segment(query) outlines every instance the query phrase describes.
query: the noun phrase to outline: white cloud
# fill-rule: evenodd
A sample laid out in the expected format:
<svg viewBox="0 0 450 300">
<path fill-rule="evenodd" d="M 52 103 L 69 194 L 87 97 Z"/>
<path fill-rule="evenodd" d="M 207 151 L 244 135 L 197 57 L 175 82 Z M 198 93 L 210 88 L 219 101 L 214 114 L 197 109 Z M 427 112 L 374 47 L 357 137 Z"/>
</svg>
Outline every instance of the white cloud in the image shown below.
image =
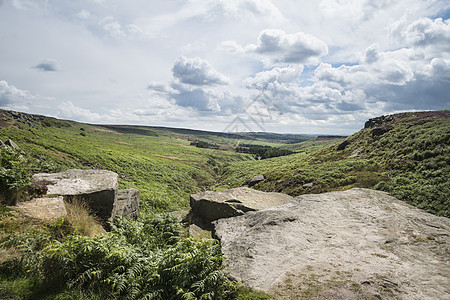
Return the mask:
<svg viewBox="0 0 450 300">
<path fill-rule="evenodd" d="M 438 48 L 442 51 L 450 52 L 450 20 L 443 21 L 440 17 L 434 20 L 427 18 L 422 18 L 407 26 L 406 30 L 402 32 L 402 36 L 407 43 L 413 45 L 417 47 L 433 47 L 434 49 Z"/>
<path fill-rule="evenodd" d="M 403 49 L 395 51 L 379 52 L 375 47 L 371 46 L 367 50 L 362 60 L 362 64 L 351 66 L 347 66 L 343 65 L 336 68 L 330 64 L 324 63 L 320 64 L 315 71 L 316 80 L 334 83 L 338 84 L 342 87 L 349 88 L 359 88 L 377 84 L 386 85 L 404 85 L 414 79 L 415 57 L 414 52 L 408 49 Z"/>
<path fill-rule="evenodd" d="M 54 59 L 44 59 L 39 63 L 32 67 L 38 70 L 48 72 L 52 72 L 59 71 L 60 67 L 58 62 Z"/>
<path fill-rule="evenodd" d="M 220 107 L 217 101 L 214 91 L 208 89 L 196 88 L 189 87 L 187 86 L 174 84 L 173 87 L 176 92 L 169 95 L 175 100 L 177 106 L 194 108 L 197 111 L 204 111 L 202 112 L 211 111 L 220 111 Z"/>
<path fill-rule="evenodd" d="M 12 0 L 12 5 L 17 9 L 22 10 L 26 10 L 35 9 L 38 4 L 32 1 L 26 0 Z"/>
<path fill-rule="evenodd" d="M 379 46 L 376 44 L 374 44 L 366 49 L 365 53 L 364 62 L 369 63 L 369 64 L 372 63 L 376 62 L 379 58 L 379 53 L 378 55 L 379 50 Z"/>
<path fill-rule="evenodd" d="M 172 67 L 173 76 L 177 79 L 182 83 L 194 85 L 198 86 L 211 85 L 225 85 L 229 83 L 229 78 L 219 72 L 213 68 L 209 62 L 198 57 L 192 58 L 187 58 L 181 55 L 175 62 L 173 68 Z"/>
<path fill-rule="evenodd" d="M 112 17 L 106 17 L 99 23 L 102 27 L 108 34 L 110 36 L 114 38 L 126 38 L 127 36 L 124 30 L 123 29 L 121 24 Z"/>
<path fill-rule="evenodd" d="M 99 22 L 99 24 L 102 28 L 108 35 L 108 36 L 112 38 L 117 39 L 135 38 L 144 36 L 145 34 L 144 30 L 139 26 L 135 24 L 129 24 L 123 25 L 113 17 L 109 16 L 110 17 L 106 17 Z"/>
<path fill-rule="evenodd" d="M 70 101 L 66 101 L 58 105 L 58 109 L 57 116 L 62 118 L 66 118 L 84 121 L 91 122 L 107 122 L 111 119 L 109 116 L 96 113 L 84 108 L 75 105 Z"/>
<path fill-rule="evenodd" d="M 221 46 L 236 52 L 241 52 L 260 55 L 272 63 L 296 63 L 300 64 L 309 63 L 316 61 L 321 57 L 328 53 L 328 47 L 323 41 L 309 34 L 298 32 L 293 34 L 289 34 L 282 30 L 278 29 L 265 29 L 259 35 L 256 44 L 250 44 L 244 47 L 239 46 L 236 42 L 228 41 L 224 42 Z"/>
<path fill-rule="evenodd" d="M 422 109 L 437 109 L 445 107 L 450 93 L 450 75 L 450 60 L 442 57 L 426 58 L 421 51 L 405 48 L 394 51 L 379 51 L 374 47 L 369 47 L 361 65 L 334 67 L 330 64 L 322 63 L 315 71 L 315 85 L 320 84 L 336 89 L 342 92 L 361 90 L 365 92 L 365 98 L 360 98 L 359 103 L 383 103 L 384 109 L 399 110 Z M 367 56 L 371 57 L 368 62 Z"/>
<path fill-rule="evenodd" d="M 89 11 L 82 9 L 82 10 L 75 14 L 74 16 L 81 20 L 87 20 L 91 17 L 91 13 Z"/>
<path fill-rule="evenodd" d="M 9 85 L 7 81 L 3 80 L 0 80 L 0 107 L 8 107 L 13 104 L 17 103 L 21 103 L 25 100 L 30 100 L 35 98 L 30 92 L 25 90 L 21 90 L 12 85 Z"/>
<path fill-rule="evenodd" d="M 329 130 L 351 132 L 363 123 L 365 118 L 400 110 L 448 108 L 450 46 L 448 13 L 450 2 L 443 0 L 413 0 L 395 1 L 347 0 L 296 1 L 248 0 L 118 1 L 112 0 L 54 1 L 38 0 L 0 0 L 1 53 L 0 57 L 1 103 L 32 112 L 56 115 L 59 104 L 71 102 L 76 113 L 70 118 L 100 122 L 133 123 L 217 129 L 218 123 L 228 121 L 241 112 L 249 101 L 263 89 L 285 113 L 267 123 L 267 130 L 309 132 Z M 45 70 L 60 70 L 57 62 L 41 61 L 46 58 L 57 58 L 64 68 L 64 72 L 43 75 L 30 65 Z"/>
<path fill-rule="evenodd" d="M 303 70 L 303 66 L 291 65 L 287 67 L 275 67 L 270 70 L 257 73 L 252 77 L 247 79 L 246 82 L 247 87 L 250 87 L 258 89 L 267 89 L 271 84 L 278 83 L 289 83 L 296 82 L 299 78 L 299 77 Z"/>
<path fill-rule="evenodd" d="M 171 88 L 167 83 L 160 81 L 152 81 L 148 84 L 147 89 L 152 90 L 157 92 L 161 92 L 165 93 L 167 92 L 171 92 Z"/>
<path fill-rule="evenodd" d="M 322 12 L 326 17 L 331 18 L 345 19 L 352 23 L 355 23 L 363 21 L 367 21 L 376 17 L 385 10 L 389 9 L 393 9 L 394 3 L 390 0 L 380 0 L 376 1 L 368 0 L 350 0 L 346 1 L 338 0 L 324 0 L 320 2 L 320 8 Z"/>
<path fill-rule="evenodd" d="M 207 46 L 205 42 L 201 41 L 193 41 L 195 42 L 190 42 L 184 45 L 181 49 L 184 52 L 193 52 L 206 49 Z"/>
<path fill-rule="evenodd" d="M 243 18 L 248 21 L 248 18 L 259 19 L 264 18 L 272 22 L 278 22 L 286 20 L 282 13 L 277 6 L 273 4 L 270 0 L 221 0 L 218 5 L 220 9 L 224 11 L 225 15 L 229 15 L 233 17 Z"/>
<path fill-rule="evenodd" d="M 239 113 L 242 109 L 242 102 L 243 104 L 242 96 L 233 94 L 220 87 L 196 86 L 189 85 L 172 82 L 171 87 L 164 94 L 168 99 L 173 100 L 173 103 L 180 107 L 189 108 L 198 113 L 206 115 L 215 116 L 229 115 Z"/>
<path fill-rule="evenodd" d="M 450 59 L 437 58 L 433 58 L 428 66 L 427 64 L 424 69 L 426 73 L 427 77 L 435 78 L 439 78 L 442 82 L 446 82 L 450 84 Z"/>
</svg>

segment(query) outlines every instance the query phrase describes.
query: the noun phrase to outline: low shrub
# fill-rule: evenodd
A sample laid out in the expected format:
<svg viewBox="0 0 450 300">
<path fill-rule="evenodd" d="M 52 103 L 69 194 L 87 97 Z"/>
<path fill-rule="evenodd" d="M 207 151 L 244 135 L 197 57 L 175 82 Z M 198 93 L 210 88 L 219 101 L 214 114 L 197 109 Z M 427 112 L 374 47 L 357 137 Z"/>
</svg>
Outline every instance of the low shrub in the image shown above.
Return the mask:
<svg viewBox="0 0 450 300">
<path fill-rule="evenodd" d="M 23 299 L 43 298 L 51 294 L 55 298 L 72 290 L 81 295 L 102 295 L 104 299 L 115 299 L 119 298 L 136 299 L 225 299 L 232 289 L 230 282 L 221 271 L 223 256 L 218 242 L 210 239 L 198 240 L 181 237 L 181 229 L 177 219 L 169 214 L 163 214 L 144 217 L 137 221 L 120 218 L 113 224 L 111 232 L 93 237 L 75 235 L 76 231 L 62 218 L 47 226 L 42 233 L 30 233 L 14 237 L 1 245 L 3 247 L 14 247 L 23 253 L 22 258 L 5 262 L 0 267 L 0 274 L 8 282 L 12 283 L 25 274 L 32 284 L 26 287 L 27 290 Z M 46 293 L 42 287 L 52 287 Z M 17 270 L 13 275 L 12 270 Z"/>
<path fill-rule="evenodd" d="M 0 202 L 6 204 L 15 204 L 20 197 L 25 191 L 26 187 L 28 187 L 31 182 L 31 175 L 28 166 L 28 160 L 22 155 L 20 151 L 12 147 L 4 146 L 0 146 Z"/>
</svg>

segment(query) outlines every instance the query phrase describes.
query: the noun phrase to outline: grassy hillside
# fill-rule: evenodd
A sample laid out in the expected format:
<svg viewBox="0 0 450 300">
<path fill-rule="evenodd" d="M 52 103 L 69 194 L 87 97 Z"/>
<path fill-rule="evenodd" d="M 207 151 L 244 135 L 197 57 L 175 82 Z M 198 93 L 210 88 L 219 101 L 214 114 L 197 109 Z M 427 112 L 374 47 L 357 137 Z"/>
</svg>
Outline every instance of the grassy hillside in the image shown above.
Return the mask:
<svg viewBox="0 0 450 300">
<path fill-rule="evenodd" d="M 263 174 L 267 179 L 253 187 L 261 190 L 283 192 L 293 195 L 348 189 L 354 187 L 363 187 L 381 189 L 409 203 L 438 215 L 450 217 L 449 201 L 450 189 L 450 111 L 439 112 L 405 113 L 381 119 L 373 124 L 368 123 L 367 127 L 342 141 L 320 146 L 311 152 L 298 153 L 288 156 L 258 161 L 232 163 L 225 168 L 223 175 L 223 183 L 230 186 L 240 186 L 253 176 Z M 305 143 L 311 144 L 312 140 Z"/>
<path fill-rule="evenodd" d="M 191 140 L 204 139 L 225 144 L 237 143 L 235 137 L 222 136 L 206 132 L 178 129 L 158 128 L 131 126 L 97 126 L 48 118 L 25 120 L 13 119 L 4 111 L 0 131 L 0 140 L 12 139 L 35 163 L 32 167 L 32 172 L 52 172 L 70 168 L 86 168 L 107 169 L 119 173 L 121 189 L 133 187 L 140 190 L 144 204 L 157 211 L 170 211 L 187 207 L 189 194 L 198 192 L 215 183 L 217 168 L 229 162 L 252 159 L 251 156 L 230 151 L 197 148 L 189 144 Z"/>
<path fill-rule="evenodd" d="M 32 171 L 57 171 L 70 168 L 104 168 L 119 173 L 121 188 L 135 187 L 141 190 L 144 207 L 154 211 L 169 211 L 187 208 L 189 194 L 206 189 L 221 189 L 240 186 L 255 175 L 264 174 L 267 179 L 254 187 L 263 190 L 284 192 L 295 195 L 345 189 L 353 187 L 365 187 L 382 189 L 406 201 L 435 214 L 449 216 L 449 209 L 446 197 L 448 193 L 449 125 L 449 111 L 398 114 L 384 119 L 376 118 L 362 130 L 347 138 L 338 151 L 344 137 L 331 136 L 285 135 L 265 133 L 246 133 L 236 134 L 216 133 L 194 130 L 157 127 L 110 125 L 91 125 L 39 116 L 20 114 L 14 117 L 10 112 L 0 111 L 0 140 L 11 138 L 33 159 Z M 235 152 L 243 145 L 258 145 L 276 147 L 298 152 L 291 155 L 256 161 L 254 155 Z M 206 145 L 205 149 L 193 145 Z"/>
<path fill-rule="evenodd" d="M 121 188 L 135 187 L 141 191 L 142 214 L 138 220 L 118 219 L 112 226 L 112 231 L 96 235 L 88 230 L 99 226 L 94 219 L 85 217 L 87 213 L 76 213 L 50 223 L 28 218 L 8 207 L 0 204 L 0 298 L 25 299 L 269 299 L 269 295 L 253 291 L 226 278 L 221 270 L 222 257 L 219 244 L 214 240 L 192 238 L 180 225 L 176 218 L 164 212 L 188 208 L 189 194 L 208 189 L 219 190 L 243 185 L 254 176 L 264 174 L 266 179 L 253 187 L 261 190 L 283 192 L 293 195 L 361 187 L 382 189 L 410 203 L 435 214 L 449 217 L 450 173 L 450 111 L 399 114 L 370 120 L 362 130 L 349 137 L 321 137 L 297 135 L 257 134 L 230 134 L 158 127 L 106 125 L 92 125 L 0 110 L 0 140 L 12 139 L 25 153 L 0 145 L 1 157 L 0 188 L 25 189 L 31 172 L 53 172 L 71 168 L 98 168 L 111 170 L 119 174 Z M 241 147 L 262 150 L 274 147 L 297 152 L 289 155 L 259 160 L 256 155 L 236 152 Z M 26 200 L 26 193 L 15 193 L 19 200 Z"/>
</svg>

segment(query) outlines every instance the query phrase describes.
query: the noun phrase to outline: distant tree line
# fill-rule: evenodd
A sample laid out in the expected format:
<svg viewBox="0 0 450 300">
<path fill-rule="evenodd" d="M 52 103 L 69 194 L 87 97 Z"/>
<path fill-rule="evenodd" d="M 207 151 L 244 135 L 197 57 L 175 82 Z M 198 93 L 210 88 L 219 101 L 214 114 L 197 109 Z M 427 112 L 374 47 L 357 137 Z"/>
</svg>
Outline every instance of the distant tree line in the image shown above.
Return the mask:
<svg viewBox="0 0 450 300">
<path fill-rule="evenodd" d="M 218 149 L 220 147 L 216 144 L 211 143 L 204 141 L 196 140 L 198 141 L 192 141 L 190 144 L 190 145 L 195 146 L 199 148 Z"/>
<path fill-rule="evenodd" d="M 242 144 L 235 149 L 236 152 L 243 153 L 253 154 L 257 159 L 264 159 L 281 156 L 289 155 L 295 153 L 292 151 L 287 149 L 283 149 L 269 146 L 256 145 L 246 144 Z"/>
</svg>

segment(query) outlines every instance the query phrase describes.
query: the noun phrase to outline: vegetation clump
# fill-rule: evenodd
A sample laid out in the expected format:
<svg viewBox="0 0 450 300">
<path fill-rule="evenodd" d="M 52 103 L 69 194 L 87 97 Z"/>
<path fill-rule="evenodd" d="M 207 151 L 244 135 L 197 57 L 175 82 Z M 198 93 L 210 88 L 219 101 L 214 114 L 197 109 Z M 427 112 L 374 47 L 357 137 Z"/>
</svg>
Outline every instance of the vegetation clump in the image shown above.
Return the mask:
<svg viewBox="0 0 450 300">
<path fill-rule="evenodd" d="M 126 298 L 135 299 L 217 299 L 233 291 L 231 283 L 221 271 L 222 256 L 218 242 L 210 239 L 198 240 L 181 237 L 182 231 L 177 219 L 169 214 L 144 217 L 137 221 L 119 219 L 113 225 L 112 232 L 92 237 L 82 236 L 74 232 L 76 225 L 59 220 L 39 232 L 25 234 L 13 237 L 3 242 L 2 247 L 14 247 L 21 252 L 21 258 L 4 262 L 0 266 L 0 273 L 4 283 L 0 284 L 0 293 L 12 295 L 17 293 L 13 283 L 26 278 L 28 287 L 26 299 L 53 297 L 72 291 L 76 294 L 89 295 L 101 295 L 108 299 Z M 62 232 L 68 235 L 61 240 Z M 47 291 L 45 287 L 52 287 Z"/>
<path fill-rule="evenodd" d="M 29 168 L 29 163 L 26 158 L 22 155 L 21 151 L 12 147 L 2 145 L 0 148 L 0 203 L 10 204 L 15 204 L 24 192 L 31 182 L 31 176 Z"/>
<path fill-rule="evenodd" d="M 211 143 L 205 141 L 197 140 L 199 141 L 194 141 L 189 144 L 191 145 L 199 148 L 214 149 L 218 149 L 219 147 L 219 145 Z"/>
<path fill-rule="evenodd" d="M 42 120 L 41 119 L 41 124 L 46 127 L 56 127 L 58 128 L 71 127 L 71 124 L 68 122 L 63 121 L 53 118 L 52 118 L 47 117 Z"/>
<path fill-rule="evenodd" d="M 289 155 L 294 153 L 295 152 L 287 149 L 278 148 L 269 146 L 261 145 L 246 144 L 242 144 L 236 148 L 236 152 L 253 154 L 254 155 L 256 159 L 265 159 L 269 158 L 282 156 Z"/>
</svg>

